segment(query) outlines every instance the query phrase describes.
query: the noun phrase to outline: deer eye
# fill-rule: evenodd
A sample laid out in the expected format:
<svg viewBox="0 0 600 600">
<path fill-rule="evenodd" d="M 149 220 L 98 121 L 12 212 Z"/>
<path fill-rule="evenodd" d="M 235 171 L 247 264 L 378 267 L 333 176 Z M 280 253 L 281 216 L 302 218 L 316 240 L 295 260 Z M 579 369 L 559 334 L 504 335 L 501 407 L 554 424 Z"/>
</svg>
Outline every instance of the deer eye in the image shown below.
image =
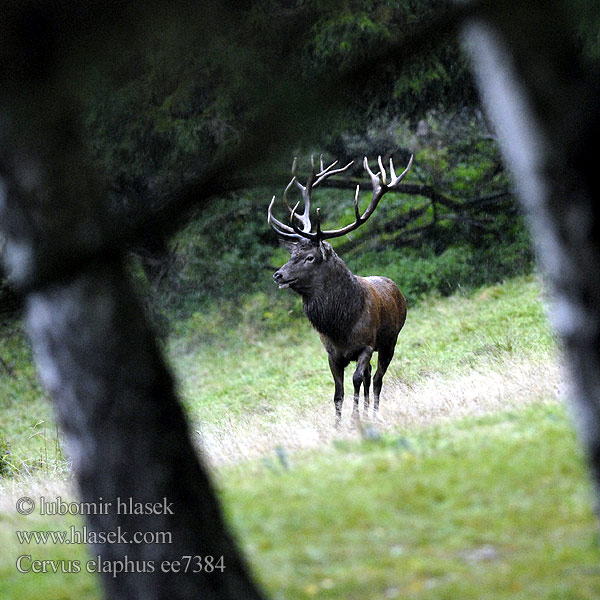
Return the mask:
<svg viewBox="0 0 600 600">
<path fill-rule="evenodd" d="M 315 258 L 314 255 L 309 255 L 305 258 L 305 262 L 314 262 Z"/>
</svg>

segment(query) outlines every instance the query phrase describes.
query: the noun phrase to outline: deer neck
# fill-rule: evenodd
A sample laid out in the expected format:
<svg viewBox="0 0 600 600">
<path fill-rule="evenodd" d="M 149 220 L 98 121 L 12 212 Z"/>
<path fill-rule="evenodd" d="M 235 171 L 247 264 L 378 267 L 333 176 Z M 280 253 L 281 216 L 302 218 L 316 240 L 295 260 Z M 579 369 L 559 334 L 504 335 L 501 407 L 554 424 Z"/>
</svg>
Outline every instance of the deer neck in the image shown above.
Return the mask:
<svg viewBox="0 0 600 600">
<path fill-rule="evenodd" d="M 323 281 L 308 293 L 302 296 L 304 312 L 311 323 L 318 332 L 334 340 L 343 340 L 348 334 L 358 319 L 364 307 L 364 298 L 361 287 L 356 277 L 340 258 L 336 257 Z"/>
</svg>

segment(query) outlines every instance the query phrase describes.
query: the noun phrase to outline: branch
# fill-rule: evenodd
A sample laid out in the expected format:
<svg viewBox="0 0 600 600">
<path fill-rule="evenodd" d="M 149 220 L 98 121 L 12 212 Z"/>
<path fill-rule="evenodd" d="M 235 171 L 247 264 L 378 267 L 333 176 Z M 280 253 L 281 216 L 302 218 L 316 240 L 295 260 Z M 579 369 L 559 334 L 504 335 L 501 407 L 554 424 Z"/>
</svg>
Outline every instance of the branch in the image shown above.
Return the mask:
<svg viewBox="0 0 600 600">
<path fill-rule="evenodd" d="M 461 205 L 466 208 L 470 207 L 477 208 L 486 207 L 491 204 L 496 204 L 498 200 L 509 199 L 513 198 L 513 191 L 501 191 L 474 199 L 466 201 Z"/>
<path fill-rule="evenodd" d="M 488 195 L 483 197 L 470 200 L 458 200 L 447 195 L 431 184 L 407 183 L 402 183 L 393 191 L 400 194 L 425 197 L 434 202 L 455 210 L 462 210 L 467 207 L 476 207 L 481 205 L 490 204 L 499 199 L 510 196 L 511 192 L 507 191 L 503 191 Z M 364 183 L 360 178 L 349 178 L 347 179 L 334 179 L 325 183 L 325 187 L 336 189 L 355 189 L 356 185 Z"/>
</svg>

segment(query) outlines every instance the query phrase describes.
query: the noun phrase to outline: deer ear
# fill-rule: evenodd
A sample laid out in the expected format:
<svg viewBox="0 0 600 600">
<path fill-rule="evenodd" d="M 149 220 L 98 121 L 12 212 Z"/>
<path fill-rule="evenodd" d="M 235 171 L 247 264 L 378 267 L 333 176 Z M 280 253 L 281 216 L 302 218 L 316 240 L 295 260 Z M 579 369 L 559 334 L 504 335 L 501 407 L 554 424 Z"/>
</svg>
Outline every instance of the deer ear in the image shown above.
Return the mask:
<svg viewBox="0 0 600 600">
<path fill-rule="evenodd" d="M 291 241 L 283 238 L 279 238 L 279 244 L 284 248 L 291 254 L 296 246 L 296 242 Z"/>
<path fill-rule="evenodd" d="M 324 241 L 323 240 L 320 244 L 320 248 L 322 256 L 325 261 L 330 259 L 333 254 L 334 253 L 333 248 L 328 242 Z"/>
</svg>

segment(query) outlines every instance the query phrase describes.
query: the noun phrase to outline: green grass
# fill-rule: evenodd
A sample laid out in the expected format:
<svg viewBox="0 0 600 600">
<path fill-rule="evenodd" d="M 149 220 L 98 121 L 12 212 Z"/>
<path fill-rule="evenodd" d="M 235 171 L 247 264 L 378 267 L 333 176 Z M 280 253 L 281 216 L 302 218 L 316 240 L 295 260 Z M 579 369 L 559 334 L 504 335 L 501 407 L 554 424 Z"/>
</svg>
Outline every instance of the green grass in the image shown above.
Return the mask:
<svg viewBox="0 0 600 600">
<path fill-rule="evenodd" d="M 10 453 L 0 453 L 0 475 L 23 472 L 32 472 L 40 470 L 53 471 L 64 466 L 64 461 L 58 440 L 58 436 L 47 394 L 39 384 L 36 377 L 29 345 L 19 324 L 4 324 L 0 330 L 0 355 L 4 361 L 0 368 L 0 431 Z"/>
<path fill-rule="evenodd" d="M 596 598 L 600 585 L 599 552 L 590 486 L 569 420 L 560 406 L 535 405 L 526 409 L 417 429 L 401 436 L 391 435 L 376 441 L 340 443 L 325 450 L 292 455 L 288 468 L 275 460 L 252 461 L 218 470 L 215 475 L 225 510 L 262 584 L 273 598 L 300 599 L 312 598 L 369 599 L 405 598 L 432 599 L 534 598 L 543 600 Z M 18 574 L 13 564 L 17 556 L 26 553 L 38 557 L 87 561 L 83 546 L 18 546 L 14 529 L 66 529 L 73 521 L 66 518 L 1 516 L 0 541 L 4 550 L 0 568 L 0 597 L 14 600 L 95 598 L 90 575 Z"/>
<path fill-rule="evenodd" d="M 232 318 L 231 307 L 218 306 L 175 324 L 175 333 L 169 344 L 168 355 L 173 367 L 178 374 L 187 406 L 204 420 L 215 419 L 215 412 L 241 413 L 268 409 L 275 403 L 288 402 L 311 404 L 312 399 L 331 395 L 326 355 L 317 336 L 303 316 L 299 299 L 288 290 L 274 297 L 266 294 L 255 294 L 247 298 Z M 546 358 L 554 350 L 554 344 L 540 301 L 540 287 L 534 276 L 524 276 L 501 284 L 443 298 L 430 298 L 415 306 L 410 306 L 406 325 L 399 338 L 395 359 L 389 369 L 392 375 L 409 384 L 430 373 L 451 374 L 489 359 L 494 360 L 503 356 Z M 12 366 L 12 375 L 0 370 L 0 407 L 3 429 L 8 438 L 16 461 L 47 454 L 56 439 L 49 403 L 35 376 L 29 348 L 19 326 L 3 328 L 0 340 L 0 354 L 5 362 Z"/>
<path fill-rule="evenodd" d="M 56 545 L 48 544 L 44 545 L 24 544 L 19 546 L 15 531 L 19 530 L 52 531 L 68 530 L 71 525 L 79 526 L 83 525 L 73 517 L 52 517 L 35 514 L 26 517 L 20 516 L 16 514 L 0 514 L 0 543 L 3 549 L 0 565 L 0 597 L 4 600 L 94 600 L 101 597 L 96 576 L 86 572 L 85 565 L 90 558 L 84 546 L 72 544 Z M 70 564 L 77 560 L 82 567 L 80 573 L 60 573 L 61 568 L 67 569 L 72 567 L 59 567 L 59 573 L 20 573 L 16 567 L 18 557 L 30 554 L 33 560 L 45 560 L 54 561 L 57 565 Z M 26 568 L 30 564 L 26 559 L 22 564 Z"/>
<path fill-rule="evenodd" d="M 331 402 L 332 384 L 325 352 L 318 337 L 302 313 L 300 302 L 292 292 L 282 291 L 276 297 L 258 293 L 248 297 L 237 311 L 220 305 L 175 324 L 175 330 L 167 349 L 168 357 L 180 383 L 182 397 L 193 421 L 209 423 L 255 415 L 269 415 L 290 405 L 300 410 Z M 433 375 L 451 377 L 471 369 L 485 370 L 506 360 L 550 360 L 556 346 L 545 319 L 539 283 L 534 276 L 524 276 L 501 284 L 443 298 L 433 297 L 409 309 L 406 325 L 399 337 L 395 356 L 385 381 L 396 379 L 410 385 Z M 0 342 L 0 354 L 13 370 L 12 375 L 0 372 L 0 408 L 1 430 L 10 448 L 3 471 L 53 471 L 64 466 L 50 404 L 37 382 L 31 360 L 31 354 L 19 326 L 4 329 Z M 347 369 L 346 388 L 350 389 L 351 369 Z"/>
<path fill-rule="evenodd" d="M 401 437 L 389 436 L 378 442 L 349 443 L 325 453 L 311 453 L 295 460 L 289 470 L 248 463 L 218 474 L 230 516 L 267 588 L 278 598 L 420 598 L 478 598 L 595 599 L 600 589 L 600 556 L 596 536 L 597 525 L 591 511 L 591 494 L 569 421 L 560 407 L 539 407 L 418 430 Z"/>
</svg>

